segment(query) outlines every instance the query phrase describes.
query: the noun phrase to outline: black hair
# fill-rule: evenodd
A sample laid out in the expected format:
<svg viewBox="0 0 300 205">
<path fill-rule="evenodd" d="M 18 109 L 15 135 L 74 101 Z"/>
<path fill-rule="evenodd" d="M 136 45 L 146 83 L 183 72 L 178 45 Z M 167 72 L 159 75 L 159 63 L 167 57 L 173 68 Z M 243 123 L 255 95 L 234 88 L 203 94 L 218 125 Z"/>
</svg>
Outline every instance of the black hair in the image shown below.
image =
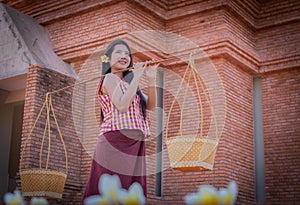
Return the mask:
<svg viewBox="0 0 300 205">
<path fill-rule="evenodd" d="M 133 62 L 131 50 L 129 46 L 124 40 L 120 39 L 117 39 L 112 42 L 109 45 L 104 53 L 110 60 L 111 58 L 111 56 L 114 49 L 116 45 L 125 45 L 129 51 L 130 63 L 128 67 L 133 67 Z M 145 98 L 142 93 L 140 89 L 138 88 L 136 92 L 137 95 L 139 96 L 142 109 L 142 114 L 143 112 L 144 119 L 146 119 L 146 102 Z M 128 82 L 129 84 L 132 80 L 134 75 L 132 71 L 124 71 L 123 73 L 123 77 L 124 81 Z M 108 73 L 111 73 L 111 69 L 110 64 L 109 62 L 102 62 L 102 75 L 104 75 Z M 103 120 L 103 114 L 101 110 L 101 115 Z"/>
</svg>

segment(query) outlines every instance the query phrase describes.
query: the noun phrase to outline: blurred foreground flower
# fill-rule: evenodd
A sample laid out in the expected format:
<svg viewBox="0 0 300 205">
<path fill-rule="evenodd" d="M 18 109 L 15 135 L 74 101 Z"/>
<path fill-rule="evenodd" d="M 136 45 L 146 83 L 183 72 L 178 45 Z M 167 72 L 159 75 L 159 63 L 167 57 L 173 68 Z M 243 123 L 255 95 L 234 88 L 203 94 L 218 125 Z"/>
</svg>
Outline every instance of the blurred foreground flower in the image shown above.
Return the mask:
<svg viewBox="0 0 300 205">
<path fill-rule="evenodd" d="M 4 196 L 4 201 L 6 205 L 25 205 L 25 202 L 22 196 L 20 191 L 15 189 L 14 194 L 10 193 L 6 193 Z M 44 198 L 40 197 L 33 197 L 30 202 L 30 205 L 48 205 L 48 201 Z"/>
<path fill-rule="evenodd" d="M 109 202 L 111 202 L 111 204 L 118 204 L 118 200 L 117 196 L 121 189 L 121 183 L 119 178 L 117 175 L 113 175 L 106 174 L 102 175 L 99 181 L 99 193 L 101 193 L 104 197 L 108 198 Z"/>
<path fill-rule="evenodd" d="M 87 205 L 109 205 L 113 204 L 106 196 L 94 195 L 89 197 L 88 197 L 84 200 L 84 204 Z"/>
<path fill-rule="evenodd" d="M 216 188 L 212 186 L 208 185 L 201 185 L 199 188 L 197 193 L 194 193 L 186 195 L 184 199 L 185 199 L 186 204 L 191 205 L 218 205 L 219 203 L 218 192 Z"/>
<path fill-rule="evenodd" d="M 30 205 L 48 205 L 48 201 L 46 199 L 41 197 L 37 198 L 38 197 L 33 197 L 31 200 Z"/>
<path fill-rule="evenodd" d="M 121 203 L 125 205 L 143 205 L 146 203 L 146 199 L 144 195 L 143 190 L 140 184 L 136 182 L 129 187 L 128 191 L 124 190 L 124 189 L 119 193 L 118 198 L 120 202 Z"/>
<path fill-rule="evenodd" d="M 120 205 L 118 204 L 127 205 L 144 205 L 146 201 L 145 197 L 143 193 L 143 190 L 140 184 L 136 182 L 131 185 L 128 190 L 122 189 L 121 187 L 121 183 L 119 177 L 116 175 L 103 174 L 100 179 L 99 182 L 98 186 L 99 192 L 102 195 L 95 195 L 88 197 L 84 200 L 84 204 L 87 205 Z"/>
<path fill-rule="evenodd" d="M 219 190 L 219 194 L 220 204 L 225 205 L 233 205 L 236 200 L 238 192 L 238 187 L 236 183 L 232 181 L 233 182 L 230 182 L 227 188 L 222 188 Z"/>
<path fill-rule="evenodd" d="M 11 193 L 6 193 L 4 197 L 4 201 L 6 205 L 25 205 L 24 200 L 19 190 L 15 190 L 13 194 Z"/>
<path fill-rule="evenodd" d="M 95 195 L 88 197 L 84 200 L 84 204 L 87 205 L 109 205 L 118 204 L 118 200 L 117 196 L 121 189 L 121 183 L 119 177 L 116 175 L 103 174 L 100 179 L 99 182 L 98 187 L 99 193 L 103 194 L 101 195 Z"/>
<path fill-rule="evenodd" d="M 199 187 L 198 192 L 194 193 L 188 194 L 184 197 L 184 200 L 187 205 L 233 205 L 235 202 L 237 197 L 238 189 L 238 188 L 236 183 L 232 181 L 233 182 L 230 182 L 227 188 L 222 188 L 218 191 L 215 187 L 208 185 L 203 185 Z"/>
</svg>

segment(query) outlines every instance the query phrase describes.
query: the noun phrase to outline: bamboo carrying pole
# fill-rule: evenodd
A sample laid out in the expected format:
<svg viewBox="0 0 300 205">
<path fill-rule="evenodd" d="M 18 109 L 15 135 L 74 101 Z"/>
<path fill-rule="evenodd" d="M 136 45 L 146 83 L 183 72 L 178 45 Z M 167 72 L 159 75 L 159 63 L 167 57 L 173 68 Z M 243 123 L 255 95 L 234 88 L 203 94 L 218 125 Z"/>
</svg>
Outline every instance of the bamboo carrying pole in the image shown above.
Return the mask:
<svg viewBox="0 0 300 205">
<path fill-rule="evenodd" d="M 103 75 L 101 75 L 84 81 L 76 83 L 73 84 L 62 88 L 51 92 L 46 93 L 49 95 L 60 92 L 69 88 L 71 88 L 78 85 L 82 84 L 99 79 L 105 76 L 105 74 Z M 167 59 L 164 59 L 153 61 L 146 62 L 149 64 L 147 65 L 152 65 L 161 63 L 165 61 L 169 60 L 168 57 Z M 134 70 L 134 66 L 132 67 L 131 67 L 123 69 L 118 70 L 113 72 L 114 73 L 119 73 L 127 71 L 132 71 Z"/>
</svg>

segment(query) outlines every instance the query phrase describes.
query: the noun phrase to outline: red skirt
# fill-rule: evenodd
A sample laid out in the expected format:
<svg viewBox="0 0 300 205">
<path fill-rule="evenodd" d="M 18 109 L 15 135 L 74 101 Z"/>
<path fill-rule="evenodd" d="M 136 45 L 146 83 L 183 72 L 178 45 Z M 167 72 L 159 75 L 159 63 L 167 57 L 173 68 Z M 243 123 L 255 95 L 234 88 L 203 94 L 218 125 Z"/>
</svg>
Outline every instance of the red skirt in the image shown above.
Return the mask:
<svg viewBox="0 0 300 205">
<path fill-rule="evenodd" d="M 145 147 L 144 134 L 139 130 L 123 130 L 121 131 L 112 131 L 105 133 L 99 137 L 95 149 L 94 156 L 91 167 L 90 173 L 83 198 L 93 195 L 99 195 L 98 184 L 100 178 L 102 174 L 118 175 L 120 179 L 123 188 L 128 189 L 133 182 L 137 182 L 141 184 L 145 196 L 147 196 L 146 181 Z"/>
</svg>

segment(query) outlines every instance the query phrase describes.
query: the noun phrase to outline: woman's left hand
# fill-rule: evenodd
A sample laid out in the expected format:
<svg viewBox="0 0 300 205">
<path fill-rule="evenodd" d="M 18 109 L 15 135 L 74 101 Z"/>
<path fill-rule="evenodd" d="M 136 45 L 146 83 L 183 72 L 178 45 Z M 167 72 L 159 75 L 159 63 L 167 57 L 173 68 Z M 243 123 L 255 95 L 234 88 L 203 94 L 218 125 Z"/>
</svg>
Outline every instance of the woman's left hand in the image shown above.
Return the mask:
<svg viewBox="0 0 300 205">
<path fill-rule="evenodd" d="M 145 71 L 146 77 L 150 80 L 154 80 L 156 79 L 156 75 L 159 64 L 160 63 L 156 64 L 151 64 L 151 61 L 147 61 L 146 64 L 148 66 L 145 66 Z"/>
</svg>

